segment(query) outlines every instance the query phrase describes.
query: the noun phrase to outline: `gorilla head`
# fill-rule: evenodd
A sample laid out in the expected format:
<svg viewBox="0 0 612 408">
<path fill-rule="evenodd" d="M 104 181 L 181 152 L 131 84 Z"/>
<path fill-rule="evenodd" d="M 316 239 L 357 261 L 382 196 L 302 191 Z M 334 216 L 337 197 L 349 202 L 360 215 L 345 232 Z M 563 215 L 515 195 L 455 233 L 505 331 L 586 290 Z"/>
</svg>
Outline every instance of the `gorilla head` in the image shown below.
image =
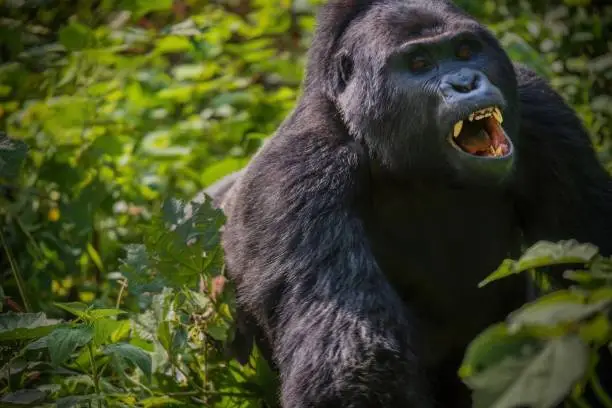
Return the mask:
<svg viewBox="0 0 612 408">
<path fill-rule="evenodd" d="M 395 177 L 447 177 L 465 182 L 497 182 L 505 179 L 513 167 L 514 149 L 512 141 L 518 130 L 517 82 L 512 64 L 494 37 L 472 18 L 447 1 L 398 0 L 373 2 L 346 1 L 329 3 L 320 15 L 319 28 L 312 47 L 310 60 L 319 62 L 308 66 L 305 92 L 323 91 L 336 104 L 351 135 L 365 143 L 373 160 L 382 172 Z"/>
</svg>

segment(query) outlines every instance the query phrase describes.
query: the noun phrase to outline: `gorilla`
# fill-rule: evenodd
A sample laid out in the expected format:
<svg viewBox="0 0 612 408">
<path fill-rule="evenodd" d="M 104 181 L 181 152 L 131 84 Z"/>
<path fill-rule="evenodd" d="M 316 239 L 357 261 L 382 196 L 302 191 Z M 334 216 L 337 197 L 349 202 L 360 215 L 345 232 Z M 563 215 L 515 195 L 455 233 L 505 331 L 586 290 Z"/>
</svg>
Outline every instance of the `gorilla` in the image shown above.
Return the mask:
<svg viewBox="0 0 612 408">
<path fill-rule="evenodd" d="M 479 290 L 476 285 L 506 258 L 519 255 L 523 247 L 541 240 L 575 239 L 596 244 L 605 255 L 612 252 L 612 181 L 598 160 L 589 137 L 576 114 L 550 86 L 527 67 L 512 63 L 492 33 L 448 0 L 331 0 L 320 9 L 300 98 L 295 108 L 244 169 L 206 190 L 228 216 L 222 239 L 228 273 L 237 288 L 240 332 L 247 346 L 252 338 L 278 371 L 281 384 L 280 401 L 285 408 L 370 407 L 470 407 L 470 395 L 455 374 L 467 344 L 488 325 L 501 320 L 527 300 L 527 284 L 517 276 Z"/>
</svg>

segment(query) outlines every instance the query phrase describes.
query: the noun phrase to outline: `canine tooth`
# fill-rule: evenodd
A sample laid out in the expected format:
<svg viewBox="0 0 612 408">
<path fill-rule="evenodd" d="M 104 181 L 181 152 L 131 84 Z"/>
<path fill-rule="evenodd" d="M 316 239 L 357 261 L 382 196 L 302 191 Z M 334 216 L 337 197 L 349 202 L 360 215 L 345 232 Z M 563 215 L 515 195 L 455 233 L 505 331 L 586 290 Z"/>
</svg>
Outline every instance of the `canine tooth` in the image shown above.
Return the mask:
<svg viewBox="0 0 612 408">
<path fill-rule="evenodd" d="M 468 119 L 471 121 L 473 121 L 475 116 L 475 115 L 476 114 L 472 113 L 470 114 Z"/>
<path fill-rule="evenodd" d="M 495 155 L 498 156 L 499 156 L 503 155 L 502 151 L 502 147 L 500 146 L 498 146 L 495 150 Z"/>
<path fill-rule="evenodd" d="M 501 124 L 503 122 L 503 118 L 501 113 L 497 108 L 493 114 L 497 122 Z"/>
<path fill-rule="evenodd" d="M 461 120 L 454 125 L 453 136 L 454 138 L 458 137 L 462 129 L 463 125 L 463 121 Z"/>
</svg>

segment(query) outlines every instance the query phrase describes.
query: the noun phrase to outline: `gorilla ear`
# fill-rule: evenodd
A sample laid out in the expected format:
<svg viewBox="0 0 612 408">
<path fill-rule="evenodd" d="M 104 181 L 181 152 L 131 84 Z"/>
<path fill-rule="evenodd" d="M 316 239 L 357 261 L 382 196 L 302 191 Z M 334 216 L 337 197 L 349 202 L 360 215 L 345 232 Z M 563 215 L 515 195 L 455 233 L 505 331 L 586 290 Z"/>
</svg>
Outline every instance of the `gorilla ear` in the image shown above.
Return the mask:
<svg viewBox="0 0 612 408">
<path fill-rule="evenodd" d="M 338 54 L 337 59 L 337 69 L 335 85 L 338 92 L 342 92 L 351 78 L 353 73 L 353 60 L 347 52 L 343 51 Z"/>
</svg>

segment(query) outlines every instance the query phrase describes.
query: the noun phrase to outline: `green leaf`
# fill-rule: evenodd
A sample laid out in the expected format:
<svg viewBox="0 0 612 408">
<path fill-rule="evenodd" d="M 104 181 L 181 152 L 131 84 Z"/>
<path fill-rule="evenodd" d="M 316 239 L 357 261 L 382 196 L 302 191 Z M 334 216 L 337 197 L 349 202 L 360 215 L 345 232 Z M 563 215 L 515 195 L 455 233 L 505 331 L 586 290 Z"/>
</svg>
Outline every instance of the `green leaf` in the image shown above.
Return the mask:
<svg viewBox="0 0 612 408">
<path fill-rule="evenodd" d="M 162 321 L 159 325 L 157 329 L 157 339 L 162 346 L 166 351 L 171 350 L 172 342 L 172 336 L 170 328 L 170 323 L 167 321 Z"/>
<path fill-rule="evenodd" d="M 228 332 L 229 328 L 228 327 L 221 324 L 209 324 L 206 329 L 206 333 L 216 340 L 222 341 L 226 341 L 228 337 Z"/>
<path fill-rule="evenodd" d="M 541 297 L 535 301 L 529 303 L 511 314 L 508 319 L 508 323 L 512 331 L 525 327 L 535 326 L 544 327 L 555 327 L 562 324 L 575 323 L 591 317 L 595 314 L 603 311 L 612 303 L 610 299 L 606 299 L 590 304 L 586 302 L 586 296 L 580 293 L 565 290 L 555 292 Z"/>
<path fill-rule="evenodd" d="M 87 243 L 87 251 L 92 261 L 96 266 L 101 273 L 105 273 L 105 268 L 99 254 L 93 246 L 89 243 Z"/>
<path fill-rule="evenodd" d="M 0 402 L 9 404 L 26 405 L 30 405 L 41 402 L 46 398 L 46 393 L 36 389 L 24 389 L 22 390 L 18 390 L 12 393 L 6 395 L 1 398 Z"/>
<path fill-rule="evenodd" d="M 76 51 L 88 48 L 95 44 L 95 37 L 90 28 L 82 24 L 73 21 L 68 25 L 59 30 L 59 39 L 62 45 L 71 51 Z"/>
<path fill-rule="evenodd" d="M 162 396 L 156 397 L 147 398 L 139 402 L 145 408 L 164 407 L 171 406 L 175 406 L 188 405 L 180 401 L 175 399 L 168 396 Z"/>
<path fill-rule="evenodd" d="M 93 330 L 91 326 L 82 325 L 74 327 L 63 327 L 55 329 L 47 338 L 47 342 L 52 363 L 54 366 L 58 366 L 67 360 L 76 349 L 85 345 L 93 339 Z"/>
<path fill-rule="evenodd" d="M 89 307 L 87 304 L 80 302 L 69 302 L 63 303 L 55 302 L 54 305 L 78 317 L 82 318 L 86 318 L 86 313 Z"/>
<path fill-rule="evenodd" d="M 529 352 L 522 356 L 513 357 L 504 359 L 500 363 L 464 380 L 469 387 L 474 390 L 473 397 L 473 408 L 511 408 L 522 406 L 539 407 L 543 408 L 555 406 L 563 400 L 565 396 L 569 394 L 573 387 L 585 374 L 589 363 L 589 347 L 576 336 L 565 336 L 552 339 L 536 352 Z"/>
<path fill-rule="evenodd" d="M 145 245 L 139 244 L 132 244 L 124 246 L 126 253 L 126 257 L 120 260 L 121 264 L 119 269 L 121 273 L 128 281 L 128 290 L 133 294 L 138 295 L 147 292 L 160 292 L 167 284 L 163 276 L 160 276 L 153 268 L 152 262 L 149 258 L 149 254 Z"/>
<path fill-rule="evenodd" d="M 152 374 L 152 363 L 150 354 L 140 348 L 128 343 L 121 343 L 117 344 L 112 344 L 106 347 L 103 354 L 114 356 L 140 368 L 145 375 L 150 378 Z"/>
<path fill-rule="evenodd" d="M 532 354 L 538 351 L 541 347 L 542 341 L 525 332 L 511 333 L 505 323 L 498 323 L 488 328 L 480 334 L 471 342 L 466 351 L 463 361 L 459 370 L 459 377 L 467 379 L 501 363 L 505 359 L 518 357 Z"/>
<path fill-rule="evenodd" d="M 171 9 L 173 1 L 171 0 L 123 0 L 120 4 L 120 8 L 131 11 L 137 18 L 142 16 L 150 12 L 167 10 Z"/>
<path fill-rule="evenodd" d="M 33 339 L 43 337 L 49 333 L 60 324 L 60 320 L 51 319 L 47 319 L 44 313 L 19 313 L 9 312 L 0 315 L 0 341 Z"/>
<path fill-rule="evenodd" d="M 169 53 L 174 53 L 183 52 L 191 50 L 193 46 L 189 39 L 181 36 L 170 35 L 162 38 L 156 43 L 156 52 L 160 54 Z"/>
<path fill-rule="evenodd" d="M 19 173 L 27 152 L 28 151 L 27 146 L 24 142 L 8 138 L 5 133 L 0 132 L 0 179 L 13 179 L 17 177 Z"/>
<path fill-rule="evenodd" d="M 193 287 L 198 284 L 201 274 L 205 273 L 214 276 L 219 274 L 223 264 L 222 251 L 220 241 L 220 228 L 226 220 L 222 211 L 212 207 L 208 200 L 198 201 L 194 200 L 186 206 L 181 200 L 170 199 L 165 201 L 162 207 L 162 218 L 156 217 L 147 229 L 145 236 L 145 243 L 148 252 L 155 254 L 155 258 L 151 260 L 153 269 L 162 276 L 166 286 L 178 288 L 185 286 Z"/>
<path fill-rule="evenodd" d="M 118 316 L 119 315 L 120 315 L 128 313 L 119 309 L 92 309 L 94 310 L 89 310 L 87 314 L 92 319 L 98 319 L 108 317 Z"/>
<path fill-rule="evenodd" d="M 540 241 L 528 249 L 518 261 L 514 267 L 519 272 L 550 265 L 569 264 L 574 264 L 578 263 L 587 264 L 591 262 L 598 253 L 598 248 L 590 243 L 581 244 L 574 240 L 567 241 L 560 241 L 556 243 L 545 241 Z"/>
<path fill-rule="evenodd" d="M 123 320 L 119 321 L 108 319 L 101 319 L 93 322 L 93 328 L 94 332 L 93 341 L 95 345 L 99 346 L 109 341 L 114 342 L 124 337 L 129 333 L 130 325 L 130 320 Z"/>
<path fill-rule="evenodd" d="M 501 266 L 489 276 L 479 283 L 480 288 L 492 282 L 511 275 L 538 268 L 548 266 L 564 264 L 587 264 L 593 261 L 598 254 L 598 248 L 591 244 L 581 244 L 574 240 L 568 240 L 555 243 L 547 241 L 539 241 L 524 252 L 517 262 L 509 259 L 504 260 Z"/>
<path fill-rule="evenodd" d="M 518 273 L 519 273 L 514 267 L 515 261 L 511 259 L 505 259 L 499 267 L 495 271 L 477 285 L 481 288 L 490 283 Z"/>
<path fill-rule="evenodd" d="M 59 398 L 56 402 L 56 408 L 77 408 L 93 406 L 97 406 L 96 402 L 101 403 L 105 398 L 96 394 L 91 394 L 87 395 L 71 396 Z"/>
</svg>

